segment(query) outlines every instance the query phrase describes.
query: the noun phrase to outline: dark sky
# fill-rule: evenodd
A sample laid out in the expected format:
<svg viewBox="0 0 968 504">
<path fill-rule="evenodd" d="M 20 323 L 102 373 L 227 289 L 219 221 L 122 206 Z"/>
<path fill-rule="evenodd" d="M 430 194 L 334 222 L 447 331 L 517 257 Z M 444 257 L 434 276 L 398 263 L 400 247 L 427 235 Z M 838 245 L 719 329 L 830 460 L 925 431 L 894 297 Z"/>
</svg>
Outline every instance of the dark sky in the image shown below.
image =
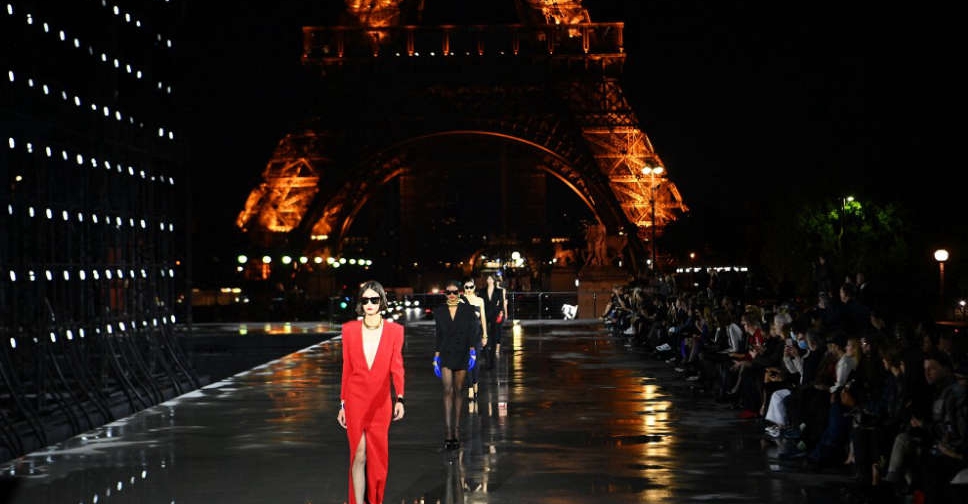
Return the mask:
<svg viewBox="0 0 968 504">
<path fill-rule="evenodd" d="M 855 2 L 785 2 L 706 0 L 584 1 L 593 21 L 624 21 L 627 58 L 625 89 L 640 121 L 696 218 L 740 210 L 739 201 L 781 201 L 794 192 L 832 198 L 846 194 L 883 201 L 898 201 L 916 209 L 924 233 L 941 236 L 960 228 L 960 159 L 953 156 L 958 119 L 954 112 L 955 64 L 950 16 L 926 5 Z M 238 2 L 224 11 L 211 6 L 219 2 L 194 2 L 188 7 L 180 63 L 186 78 L 181 90 L 190 108 L 197 209 L 213 227 L 231 225 L 277 142 L 300 115 L 303 86 L 298 81 L 301 25 L 336 25 L 343 1 Z"/>
</svg>

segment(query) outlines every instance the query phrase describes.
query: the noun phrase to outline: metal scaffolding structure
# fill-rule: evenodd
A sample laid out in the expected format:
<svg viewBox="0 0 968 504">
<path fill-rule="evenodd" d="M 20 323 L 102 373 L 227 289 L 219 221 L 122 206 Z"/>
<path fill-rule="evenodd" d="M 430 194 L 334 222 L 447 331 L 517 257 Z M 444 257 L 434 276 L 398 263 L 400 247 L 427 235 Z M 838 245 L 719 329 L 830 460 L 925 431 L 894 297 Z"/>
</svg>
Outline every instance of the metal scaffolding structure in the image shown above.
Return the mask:
<svg viewBox="0 0 968 504">
<path fill-rule="evenodd" d="M 0 43 L 5 49 L 0 64 L 5 77 L 0 83 L 0 179 L 0 381 L 0 460 L 6 460 L 88 430 L 198 387 L 197 379 L 181 349 L 174 330 L 182 248 L 180 235 L 186 201 L 179 185 L 184 171 L 171 108 L 170 51 L 166 42 L 94 1 L 55 6 L 43 1 L 11 0 L 0 14 Z M 157 3 L 133 14 L 137 20 L 151 20 L 158 31 L 175 18 L 172 3 Z M 83 33 L 101 33 L 101 38 L 83 39 Z"/>
</svg>

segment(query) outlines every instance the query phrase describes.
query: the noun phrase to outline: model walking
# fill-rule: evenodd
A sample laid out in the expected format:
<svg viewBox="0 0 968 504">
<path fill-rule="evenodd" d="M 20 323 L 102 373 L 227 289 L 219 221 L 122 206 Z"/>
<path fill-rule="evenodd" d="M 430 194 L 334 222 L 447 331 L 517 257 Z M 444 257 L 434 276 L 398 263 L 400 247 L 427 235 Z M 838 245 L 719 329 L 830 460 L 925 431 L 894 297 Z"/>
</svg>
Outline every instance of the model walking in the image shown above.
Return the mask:
<svg viewBox="0 0 968 504">
<path fill-rule="evenodd" d="M 462 401 L 461 393 L 468 367 L 477 363 L 470 358 L 480 325 L 480 321 L 475 315 L 473 308 L 460 300 L 460 283 L 452 280 L 445 285 L 446 303 L 434 309 L 433 315 L 435 322 L 435 352 L 433 362 L 434 370 L 442 380 L 445 432 L 445 448 L 456 449 L 460 446 L 459 438 Z"/>
<path fill-rule="evenodd" d="M 475 283 L 473 279 L 468 278 L 464 280 L 463 285 L 464 291 L 463 298 L 474 309 L 475 315 L 479 321 L 480 325 L 480 329 L 473 345 L 477 355 L 484 359 L 484 349 L 488 342 L 488 327 L 486 317 L 486 313 L 485 300 L 477 295 Z M 468 369 L 469 378 L 468 397 L 471 412 L 476 412 L 480 366 L 475 366 Z"/>
<path fill-rule="evenodd" d="M 388 434 L 390 422 L 404 418 L 404 369 L 402 351 L 404 336 L 403 326 L 382 318 L 381 312 L 387 309 L 386 294 L 381 284 L 374 280 L 362 283 L 355 311 L 363 318 L 342 324 L 342 372 L 339 413 L 336 421 L 347 430 L 350 459 L 349 484 L 349 504 L 364 504 L 364 490 L 367 503 L 382 504 L 388 471 Z M 391 384 L 397 398 L 392 401 Z"/>
<path fill-rule="evenodd" d="M 482 295 L 485 305 L 486 323 L 488 343 L 485 347 L 486 357 L 486 369 L 494 368 L 495 361 L 500 355 L 500 349 L 503 321 L 506 315 L 506 293 L 504 289 L 498 286 L 494 274 L 487 274 L 486 279 L 486 287 Z"/>
</svg>

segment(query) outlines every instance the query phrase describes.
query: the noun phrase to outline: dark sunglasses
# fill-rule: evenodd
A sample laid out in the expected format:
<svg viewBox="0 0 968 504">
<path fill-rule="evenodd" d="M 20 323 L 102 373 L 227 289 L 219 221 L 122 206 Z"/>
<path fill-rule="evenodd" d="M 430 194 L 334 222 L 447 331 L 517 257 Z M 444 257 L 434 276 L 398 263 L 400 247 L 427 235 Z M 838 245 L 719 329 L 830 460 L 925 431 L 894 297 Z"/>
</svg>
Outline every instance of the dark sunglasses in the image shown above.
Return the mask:
<svg viewBox="0 0 968 504">
<path fill-rule="evenodd" d="M 460 291 L 458 290 L 450 289 L 448 289 L 444 291 L 447 295 L 458 295 Z"/>
<path fill-rule="evenodd" d="M 363 305 L 370 304 L 379 305 L 381 301 L 381 299 L 378 295 L 374 297 L 361 297 L 361 304 Z"/>
<path fill-rule="evenodd" d="M 465 287 L 463 288 L 468 289 L 474 289 L 475 287 L 475 285 L 473 284 L 468 284 L 463 286 Z"/>
</svg>

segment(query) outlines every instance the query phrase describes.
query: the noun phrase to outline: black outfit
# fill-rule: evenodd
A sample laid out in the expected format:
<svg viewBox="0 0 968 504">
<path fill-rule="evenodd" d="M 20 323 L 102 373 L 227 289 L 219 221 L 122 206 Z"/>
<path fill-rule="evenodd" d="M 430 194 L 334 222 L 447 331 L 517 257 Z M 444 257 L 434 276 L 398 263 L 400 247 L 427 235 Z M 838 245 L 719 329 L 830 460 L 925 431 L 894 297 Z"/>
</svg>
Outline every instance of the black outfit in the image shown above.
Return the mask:
<svg viewBox="0 0 968 504">
<path fill-rule="evenodd" d="M 840 327 L 850 336 L 854 336 L 859 337 L 864 335 L 870 327 L 870 309 L 862 304 L 854 298 L 851 298 L 842 304 L 840 314 Z"/>
<path fill-rule="evenodd" d="M 471 307 L 477 322 L 475 331 L 475 335 L 472 340 L 475 351 L 479 359 L 484 359 L 483 338 L 483 329 L 480 322 L 482 318 L 481 310 L 481 306 L 472 305 L 464 295 L 460 295 L 461 304 L 465 304 Z M 476 366 L 469 370 L 468 374 L 470 378 L 470 386 L 478 383 L 479 372 L 481 366 Z M 483 362 L 479 360 L 478 362 Z"/>
<path fill-rule="evenodd" d="M 813 264 L 813 270 L 812 274 L 815 287 L 818 293 L 820 292 L 829 293 L 832 285 L 829 268 L 826 262 L 819 262 L 819 261 Z"/>
<path fill-rule="evenodd" d="M 446 304 L 441 305 L 434 309 L 433 315 L 435 322 L 435 352 L 439 352 L 442 367 L 446 367 L 452 370 L 463 370 L 467 368 L 469 357 L 469 349 L 476 344 L 479 337 L 480 323 L 475 314 L 473 307 L 466 303 L 459 303 L 453 320 L 450 315 L 449 308 Z"/>
<path fill-rule="evenodd" d="M 488 298 L 486 286 L 481 292 L 480 297 L 484 300 L 485 312 L 485 320 L 487 325 L 488 343 L 485 349 L 486 353 L 486 365 L 489 370 L 494 367 L 496 345 L 501 344 L 501 335 L 502 323 L 497 323 L 497 318 L 498 314 L 504 312 L 506 317 L 506 308 L 504 304 L 504 289 L 495 286 L 492 295 Z"/>
</svg>

